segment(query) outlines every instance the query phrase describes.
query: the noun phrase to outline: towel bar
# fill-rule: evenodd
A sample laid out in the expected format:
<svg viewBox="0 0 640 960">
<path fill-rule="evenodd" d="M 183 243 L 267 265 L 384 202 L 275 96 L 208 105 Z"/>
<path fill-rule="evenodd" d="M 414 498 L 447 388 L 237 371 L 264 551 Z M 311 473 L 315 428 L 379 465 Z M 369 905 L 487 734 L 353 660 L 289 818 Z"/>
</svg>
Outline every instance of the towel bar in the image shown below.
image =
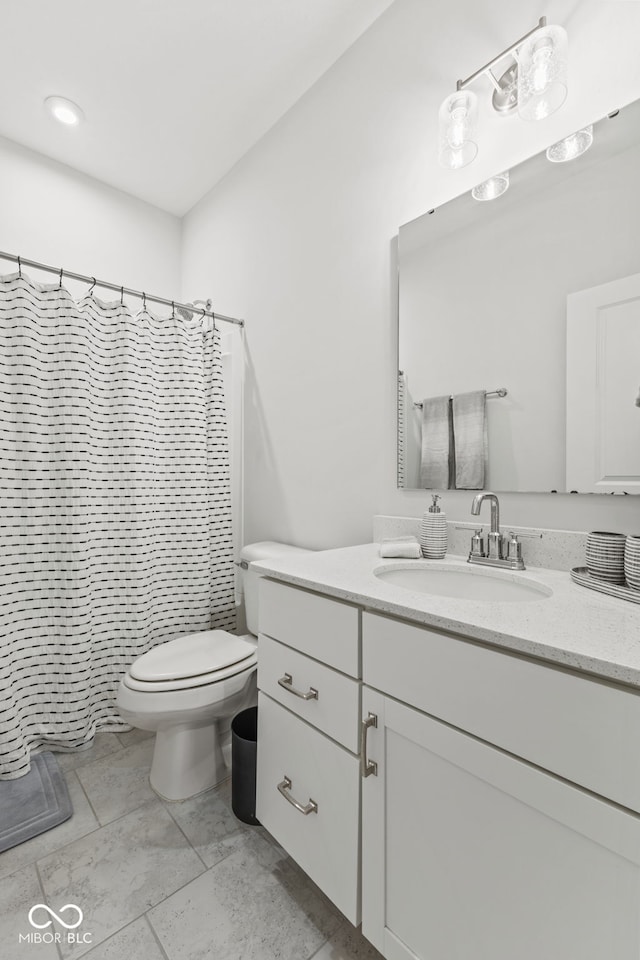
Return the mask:
<svg viewBox="0 0 640 960">
<path fill-rule="evenodd" d="M 504 386 L 493 391 L 486 391 L 486 397 L 498 397 L 502 398 L 508 395 L 508 390 Z M 414 402 L 413 406 L 422 409 L 423 405 L 423 402 Z M 450 396 L 451 401 L 454 396 Z"/>
</svg>

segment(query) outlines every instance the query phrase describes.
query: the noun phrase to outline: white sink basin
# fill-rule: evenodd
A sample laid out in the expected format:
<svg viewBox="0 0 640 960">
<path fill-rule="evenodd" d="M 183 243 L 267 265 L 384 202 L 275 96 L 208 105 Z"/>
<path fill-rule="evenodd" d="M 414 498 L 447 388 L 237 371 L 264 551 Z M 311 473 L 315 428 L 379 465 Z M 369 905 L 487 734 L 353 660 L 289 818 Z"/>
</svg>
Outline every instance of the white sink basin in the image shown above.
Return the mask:
<svg viewBox="0 0 640 960">
<path fill-rule="evenodd" d="M 542 583 L 509 571 L 496 570 L 486 567 L 474 567 L 464 564 L 457 565 L 418 560 L 401 564 L 381 565 L 374 569 L 375 576 L 388 584 L 419 593 L 466 600 L 496 602 L 522 602 L 543 600 L 552 595 L 553 591 Z"/>
</svg>

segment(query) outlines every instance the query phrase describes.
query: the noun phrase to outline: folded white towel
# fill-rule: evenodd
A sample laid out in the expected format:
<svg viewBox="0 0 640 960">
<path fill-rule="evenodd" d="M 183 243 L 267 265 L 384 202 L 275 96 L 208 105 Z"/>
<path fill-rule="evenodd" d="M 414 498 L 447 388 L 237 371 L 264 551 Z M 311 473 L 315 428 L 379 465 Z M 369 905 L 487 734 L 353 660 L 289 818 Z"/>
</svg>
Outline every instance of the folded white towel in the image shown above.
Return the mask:
<svg viewBox="0 0 640 960">
<path fill-rule="evenodd" d="M 380 546 L 380 556 L 383 558 L 404 558 L 417 559 L 422 557 L 421 547 L 417 539 L 413 536 L 390 539 L 382 539 Z"/>
</svg>

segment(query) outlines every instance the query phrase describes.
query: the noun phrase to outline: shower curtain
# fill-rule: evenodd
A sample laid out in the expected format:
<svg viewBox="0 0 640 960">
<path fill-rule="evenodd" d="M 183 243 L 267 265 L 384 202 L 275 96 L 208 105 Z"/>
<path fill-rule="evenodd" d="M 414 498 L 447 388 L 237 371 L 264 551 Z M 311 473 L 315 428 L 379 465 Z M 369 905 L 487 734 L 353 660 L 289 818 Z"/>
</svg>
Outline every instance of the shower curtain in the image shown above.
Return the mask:
<svg viewBox="0 0 640 960">
<path fill-rule="evenodd" d="M 113 702 L 121 676 L 134 659 L 161 641 L 209 628 L 235 629 L 229 458 L 218 331 L 200 319 L 160 318 L 144 310 L 134 316 L 120 301 L 105 304 L 89 294 L 77 303 L 60 284 L 37 284 L 22 274 L 0 278 L 0 779 L 15 779 L 29 770 L 31 748 L 71 749 L 89 741 L 97 730 L 123 726 Z"/>
</svg>

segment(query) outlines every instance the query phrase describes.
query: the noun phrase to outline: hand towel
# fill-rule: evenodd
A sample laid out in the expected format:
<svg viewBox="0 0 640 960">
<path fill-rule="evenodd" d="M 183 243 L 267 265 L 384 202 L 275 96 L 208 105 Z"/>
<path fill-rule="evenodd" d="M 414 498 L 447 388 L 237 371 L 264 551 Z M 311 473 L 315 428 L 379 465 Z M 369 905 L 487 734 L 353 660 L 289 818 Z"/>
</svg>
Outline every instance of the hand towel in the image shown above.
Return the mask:
<svg viewBox="0 0 640 960">
<path fill-rule="evenodd" d="M 486 391 L 474 391 L 454 396 L 452 400 L 452 410 L 455 456 L 455 489 L 484 489 L 488 454 L 488 442 L 486 412 Z"/>
<path fill-rule="evenodd" d="M 451 425 L 450 406 L 450 397 L 448 395 L 423 399 L 421 467 L 421 487 L 429 489 L 448 489 L 450 485 L 450 455 L 451 451 L 450 438 Z"/>
<path fill-rule="evenodd" d="M 381 558 L 410 558 L 415 559 L 423 557 L 420 545 L 417 539 L 412 536 L 389 539 L 382 539 L 379 552 Z"/>
</svg>

